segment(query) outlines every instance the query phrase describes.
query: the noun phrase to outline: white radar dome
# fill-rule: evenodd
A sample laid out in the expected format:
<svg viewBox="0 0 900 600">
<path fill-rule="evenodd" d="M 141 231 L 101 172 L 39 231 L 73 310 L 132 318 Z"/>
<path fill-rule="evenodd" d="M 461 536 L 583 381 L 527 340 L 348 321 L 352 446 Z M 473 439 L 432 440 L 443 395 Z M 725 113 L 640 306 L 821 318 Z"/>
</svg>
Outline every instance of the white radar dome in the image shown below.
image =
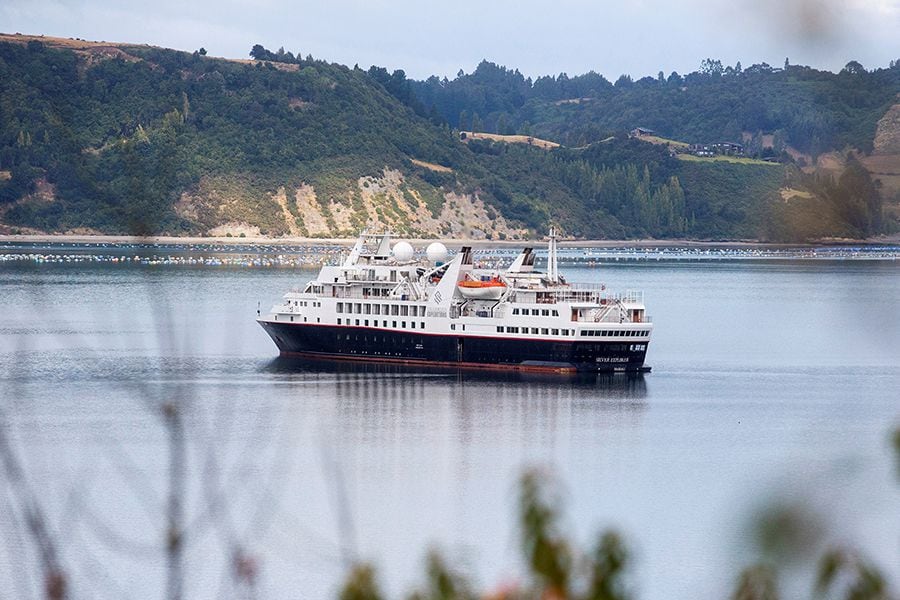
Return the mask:
<svg viewBox="0 0 900 600">
<path fill-rule="evenodd" d="M 412 260 L 414 255 L 414 249 L 407 241 L 399 241 L 393 247 L 392 252 L 396 261 L 401 262 L 408 262 Z"/>
<path fill-rule="evenodd" d="M 426 256 L 428 261 L 433 264 L 441 263 L 446 261 L 448 255 L 448 251 L 445 245 L 439 242 L 433 242 L 426 248 Z"/>
</svg>

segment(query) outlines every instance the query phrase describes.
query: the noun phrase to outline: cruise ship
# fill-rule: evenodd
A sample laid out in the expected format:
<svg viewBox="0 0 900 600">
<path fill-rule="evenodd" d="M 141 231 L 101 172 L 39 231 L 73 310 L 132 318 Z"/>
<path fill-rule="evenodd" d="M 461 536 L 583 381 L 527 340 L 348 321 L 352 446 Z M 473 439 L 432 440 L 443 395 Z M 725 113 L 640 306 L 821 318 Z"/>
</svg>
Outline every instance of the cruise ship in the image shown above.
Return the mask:
<svg viewBox="0 0 900 600">
<path fill-rule="evenodd" d="M 363 232 L 342 264 L 322 267 L 317 278 L 289 292 L 266 314 L 258 315 L 258 321 L 273 340 L 283 356 L 392 363 L 426 366 L 556 372 L 649 372 L 644 364 L 652 329 L 640 292 L 611 293 L 602 284 L 584 285 L 567 282 L 558 270 L 557 235 L 550 229 L 546 273 L 535 270 L 535 249 L 528 247 L 505 269 L 476 268 L 471 247 L 465 246 L 451 258 L 444 244 L 433 242 L 418 260 L 414 248 L 406 241 L 393 242 L 392 234 Z"/>
</svg>

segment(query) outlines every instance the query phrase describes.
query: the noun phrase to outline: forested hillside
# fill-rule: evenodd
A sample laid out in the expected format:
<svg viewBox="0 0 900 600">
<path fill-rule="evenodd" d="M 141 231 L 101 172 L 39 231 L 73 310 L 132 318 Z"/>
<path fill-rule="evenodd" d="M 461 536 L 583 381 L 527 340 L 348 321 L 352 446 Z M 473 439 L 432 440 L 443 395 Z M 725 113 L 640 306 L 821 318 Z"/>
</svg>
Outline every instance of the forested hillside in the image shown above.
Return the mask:
<svg viewBox="0 0 900 600">
<path fill-rule="evenodd" d="M 882 218 L 881 194 L 863 167 L 842 182 L 786 164 L 680 160 L 666 147 L 628 138 L 624 130 L 640 124 L 686 140 L 693 128 L 707 136 L 731 92 L 729 74 L 708 75 L 709 115 L 685 100 L 677 120 L 666 106 L 658 107 L 659 123 L 627 106 L 674 94 L 674 82 L 658 82 L 652 94 L 644 81 L 611 85 L 596 74 L 583 76 L 566 89 L 564 77 L 528 81 L 515 72 L 483 63 L 474 74 L 447 81 L 411 82 L 403 74 L 373 67 L 367 71 L 253 46 L 253 60 L 235 61 L 145 46 L 122 45 L 18 36 L 0 36 L 0 226 L 9 231 L 325 236 L 352 235 L 362 226 L 389 227 L 405 235 L 505 238 L 532 236 L 554 221 L 570 236 L 589 238 L 797 239 L 826 236 L 861 237 L 891 228 L 894 220 Z M 870 72 L 832 74 L 819 94 L 830 99 L 835 78 L 861 78 L 832 100 L 856 103 L 837 126 L 824 112 L 808 144 L 852 144 L 862 149 L 886 97 L 883 87 L 896 81 L 896 68 L 879 72 L 876 86 Z M 455 123 L 447 124 L 446 111 L 463 113 L 463 124 L 476 130 L 540 132 L 565 146 L 554 149 L 476 139 L 461 140 Z M 802 144 L 787 129 L 776 134 L 804 149 Z M 605 111 L 594 106 L 602 97 L 611 103 Z"/>
<path fill-rule="evenodd" d="M 569 78 L 566 74 L 528 79 L 518 72 L 484 61 L 470 74 L 461 73 L 453 80 L 433 78 L 408 82 L 415 106 L 421 106 L 420 112 L 437 114 L 444 121 L 465 130 L 470 129 L 499 133 L 528 133 L 570 146 L 583 146 L 603 139 L 612 131 L 626 131 L 639 126 L 653 129 L 663 136 L 693 143 L 720 141 L 743 142 L 750 136 L 770 134 L 776 138 L 779 153 L 787 144 L 812 156 L 850 146 L 866 152 L 872 151 L 877 122 L 897 100 L 900 89 L 900 60 L 888 68 L 868 70 L 853 60 L 838 74 L 790 64 L 775 68 L 763 63 L 743 68 L 740 63 L 725 68 L 719 60 L 704 60 L 700 70 L 685 75 L 661 73 L 634 81 L 624 74 L 614 84 L 595 72 Z"/>
</svg>

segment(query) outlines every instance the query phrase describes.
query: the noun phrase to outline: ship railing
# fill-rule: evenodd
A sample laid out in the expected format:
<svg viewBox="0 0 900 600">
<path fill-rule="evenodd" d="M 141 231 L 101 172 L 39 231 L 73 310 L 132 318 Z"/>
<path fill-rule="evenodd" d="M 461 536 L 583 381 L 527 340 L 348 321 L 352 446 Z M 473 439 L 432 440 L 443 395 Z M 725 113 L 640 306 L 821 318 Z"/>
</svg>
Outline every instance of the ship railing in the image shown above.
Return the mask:
<svg viewBox="0 0 900 600">
<path fill-rule="evenodd" d="M 361 289 L 352 289 L 336 287 L 337 288 L 333 288 L 333 297 L 341 299 L 341 298 L 352 299 L 363 299 L 374 298 L 375 296 L 371 294 L 364 294 Z"/>
<path fill-rule="evenodd" d="M 639 291 L 611 292 L 606 290 L 605 286 L 592 284 L 582 285 L 575 284 L 564 288 L 535 290 L 527 289 L 521 289 L 515 290 L 527 293 L 535 293 L 535 302 L 542 304 L 554 304 L 562 302 L 578 302 L 604 304 L 620 302 L 643 304 L 643 292 Z"/>
<path fill-rule="evenodd" d="M 344 277 L 346 282 L 378 284 L 394 284 L 398 281 L 390 281 L 388 275 L 377 275 L 373 277 L 365 274 L 356 274 L 348 272 Z"/>
<path fill-rule="evenodd" d="M 407 294 L 398 295 L 384 295 L 372 293 L 365 293 L 360 289 L 334 287 L 331 297 L 339 299 L 383 300 L 408 300 L 413 297 Z M 383 290 L 386 288 L 374 288 L 373 289 Z"/>
</svg>

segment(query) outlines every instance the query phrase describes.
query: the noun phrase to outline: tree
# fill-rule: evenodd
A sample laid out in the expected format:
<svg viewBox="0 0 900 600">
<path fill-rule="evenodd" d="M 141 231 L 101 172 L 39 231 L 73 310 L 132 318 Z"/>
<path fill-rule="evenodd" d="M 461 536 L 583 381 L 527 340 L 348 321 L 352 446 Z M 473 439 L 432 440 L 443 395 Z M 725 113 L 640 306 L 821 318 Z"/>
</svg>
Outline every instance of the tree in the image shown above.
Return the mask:
<svg viewBox="0 0 900 600">
<path fill-rule="evenodd" d="M 201 47 L 198 51 L 199 55 L 204 56 L 208 55 L 207 54 L 207 50 L 203 47 Z"/>
<path fill-rule="evenodd" d="M 838 208 L 849 222 L 860 230 L 865 236 L 880 232 L 882 225 L 882 201 L 880 193 L 869 173 L 856 158 L 851 156 L 844 171 L 839 178 L 834 200 L 839 204 Z"/>
<path fill-rule="evenodd" d="M 742 137 L 742 132 L 736 119 L 732 118 L 727 122 L 723 131 L 723 138 L 725 141 L 740 142 Z"/>
<path fill-rule="evenodd" d="M 855 75 L 867 73 L 865 69 L 862 64 L 854 60 L 852 60 L 846 64 L 841 73 L 847 73 Z"/>
<path fill-rule="evenodd" d="M 481 119 L 477 113 L 473 113 L 472 120 L 472 132 L 479 132 L 483 130 L 483 123 Z"/>
<path fill-rule="evenodd" d="M 626 74 L 621 74 L 614 84 L 616 88 L 623 88 L 630 87 L 633 81 L 630 75 Z"/>
<path fill-rule="evenodd" d="M 468 113 L 466 110 L 462 110 L 459 115 L 458 124 L 458 129 L 461 131 L 468 131 L 471 127 L 471 123 L 469 119 Z"/>
<path fill-rule="evenodd" d="M 714 77 L 721 76 L 724 71 L 724 68 L 721 60 L 716 59 L 706 58 L 701 63 L 700 72 L 705 75 Z"/>
<path fill-rule="evenodd" d="M 252 48 L 249 54 L 254 60 L 267 60 L 271 53 L 260 44 L 255 44 Z"/>
<path fill-rule="evenodd" d="M 432 103 L 429 111 L 428 118 L 433 124 L 440 126 L 445 124 L 445 123 L 434 103 Z"/>
<path fill-rule="evenodd" d="M 497 120 L 496 131 L 498 134 L 505 135 L 509 133 L 508 130 L 507 116 L 506 113 L 501 113 Z"/>
</svg>

